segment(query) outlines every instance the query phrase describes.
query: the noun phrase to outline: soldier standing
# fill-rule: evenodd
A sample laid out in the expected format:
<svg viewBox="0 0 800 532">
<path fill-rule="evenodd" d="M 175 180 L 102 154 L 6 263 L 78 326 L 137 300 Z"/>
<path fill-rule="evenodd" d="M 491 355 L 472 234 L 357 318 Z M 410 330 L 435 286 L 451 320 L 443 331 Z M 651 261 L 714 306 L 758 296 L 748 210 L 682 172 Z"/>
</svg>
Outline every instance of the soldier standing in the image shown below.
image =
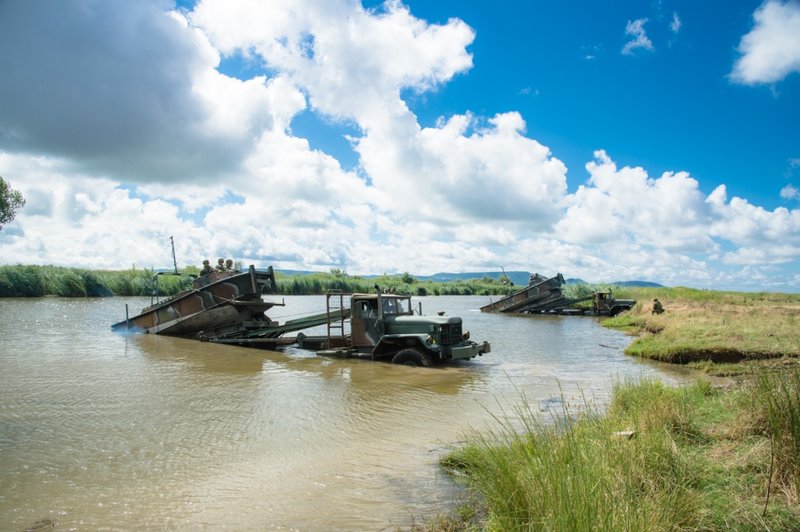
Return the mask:
<svg viewBox="0 0 800 532">
<path fill-rule="evenodd" d="M 219 258 L 218 261 L 218 263 L 216 267 L 216 270 L 223 272 L 225 271 L 225 261 L 223 258 Z"/>
<path fill-rule="evenodd" d="M 203 267 L 199 274 L 202 276 L 207 275 L 215 271 L 211 268 L 210 263 L 208 259 L 207 259 L 203 261 Z"/>
</svg>

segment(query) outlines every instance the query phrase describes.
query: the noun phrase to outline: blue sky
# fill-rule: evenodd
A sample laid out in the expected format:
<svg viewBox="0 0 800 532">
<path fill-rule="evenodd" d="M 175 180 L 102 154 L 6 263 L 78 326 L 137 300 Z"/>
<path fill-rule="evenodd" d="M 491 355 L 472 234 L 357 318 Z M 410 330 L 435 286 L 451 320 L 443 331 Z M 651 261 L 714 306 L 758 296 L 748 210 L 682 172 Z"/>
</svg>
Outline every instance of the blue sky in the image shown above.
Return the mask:
<svg viewBox="0 0 800 532">
<path fill-rule="evenodd" d="M 692 2 L 403 2 L 202 0 L 197 2 L 141 1 L 134 6 L 121 0 L 51 3 L 44 0 L 6 0 L 0 6 L 0 95 L 7 104 L 0 111 L 0 174 L 29 199 L 26 208 L 0 234 L 4 263 L 53 264 L 102 268 L 169 265 L 168 240 L 175 235 L 180 263 L 199 263 L 205 257 L 223 256 L 262 266 L 325 271 L 336 267 L 355 274 L 453 271 L 524 270 L 601 281 L 636 279 L 706 288 L 800 291 L 800 1 Z"/>
<path fill-rule="evenodd" d="M 800 150 L 800 75 L 753 87 L 729 81 L 741 37 L 753 26 L 753 12 L 761 5 L 760 1 L 701 3 L 688 1 L 614 2 L 613 6 L 595 2 L 505 2 L 490 8 L 483 2 L 405 2 L 415 15 L 431 22 L 446 23 L 452 16 L 462 19 L 476 31 L 476 38 L 470 49 L 475 56 L 474 67 L 434 92 L 407 95 L 406 100 L 423 125 L 432 126 L 437 118 L 470 110 L 485 116 L 516 109 L 526 118 L 528 135 L 547 145 L 569 168 L 568 181 L 572 190 L 588 177 L 583 167 L 596 149 L 606 149 L 619 165 L 644 166 L 652 175 L 671 170 L 687 170 L 700 181 L 706 194 L 724 182 L 730 194 L 745 197 L 768 209 L 793 203 L 780 197 L 780 190 L 788 184 L 800 181 L 800 167 L 791 167 Z M 625 32 L 628 21 L 640 20 L 653 48 L 636 48 L 624 55 L 621 49 L 635 38 Z"/>
</svg>

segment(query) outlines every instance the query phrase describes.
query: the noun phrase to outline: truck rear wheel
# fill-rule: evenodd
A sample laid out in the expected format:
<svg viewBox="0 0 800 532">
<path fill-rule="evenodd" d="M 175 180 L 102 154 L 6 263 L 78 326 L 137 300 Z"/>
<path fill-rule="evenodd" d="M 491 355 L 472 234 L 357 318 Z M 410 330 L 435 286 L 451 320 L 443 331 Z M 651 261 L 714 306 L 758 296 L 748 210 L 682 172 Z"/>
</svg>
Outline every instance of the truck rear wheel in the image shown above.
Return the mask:
<svg viewBox="0 0 800 532">
<path fill-rule="evenodd" d="M 400 351 L 392 358 L 392 363 L 416 367 L 428 367 L 432 365 L 432 360 L 426 353 L 422 353 L 415 349 L 408 348 Z"/>
</svg>

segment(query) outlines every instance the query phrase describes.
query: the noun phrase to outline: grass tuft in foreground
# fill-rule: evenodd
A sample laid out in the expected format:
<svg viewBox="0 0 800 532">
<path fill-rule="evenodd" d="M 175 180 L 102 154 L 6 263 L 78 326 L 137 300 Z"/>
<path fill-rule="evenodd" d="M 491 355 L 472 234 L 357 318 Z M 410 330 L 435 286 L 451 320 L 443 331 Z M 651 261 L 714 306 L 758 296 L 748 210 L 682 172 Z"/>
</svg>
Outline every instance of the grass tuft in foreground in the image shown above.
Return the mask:
<svg viewBox="0 0 800 532">
<path fill-rule="evenodd" d="M 617 383 L 611 404 L 604 416 L 588 410 L 579 414 L 565 412 L 553 422 L 545 423 L 525 406 L 520 413 L 524 427 L 522 433 L 506 423 L 490 434 L 473 434 L 470 443 L 442 459 L 443 466 L 466 480 L 471 491 L 482 496 L 485 507 L 473 512 L 477 518 L 456 528 L 437 526 L 433 529 L 532 530 L 663 530 L 796 529 L 800 526 L 800 509 L 796 504 L 798 471 L 796 465 L 798 437 L 794 413 L 786 414 L 789 403 L 796 414 L 799 376 L 795 375 L 774 374 L 756 386 L 729 391 L 717 391 L 704 380 L 684 388 L 670 388 L 656 381 Z"/>
<path fill-rule="evenodd" d="M 791 500 L 796 504 L 800 501 L 800 442 L 800 370 L 791 373 L 765 372 L 759 376 L 755 395 L 756 415 L 762 415 L 766 424 L 765 433 L 770 439 L 771 468 L 774 472 L 773 478 L 778 488 L 789 495 Z"/>
</svg>

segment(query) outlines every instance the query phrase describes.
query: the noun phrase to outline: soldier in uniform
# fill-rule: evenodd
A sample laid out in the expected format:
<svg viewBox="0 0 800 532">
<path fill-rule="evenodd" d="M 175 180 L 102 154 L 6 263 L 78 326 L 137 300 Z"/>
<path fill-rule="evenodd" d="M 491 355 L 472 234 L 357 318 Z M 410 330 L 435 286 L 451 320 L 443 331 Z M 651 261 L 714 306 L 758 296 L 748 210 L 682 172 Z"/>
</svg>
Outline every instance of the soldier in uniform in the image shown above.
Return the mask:
<svg viewBox="0 0 800 532">
<path fill-rule="evenodd" d="M 223 272 L 225 271 L 225 261 L 223 258 L 219 258 L 218 261 L 218 263 L 215 270 Z"/>
<path fill-rule="evenodd" d="M 226 271 L 232 272 L 236 271 L 234 269 L 234 264 L 232 259 L 228 259 L 225 261 L 225 265 Z"/>
<path fill-rule="evenodd" d="M 662 303 L 657 299 L 659 298 L 654 298 L 653 303 L 652 310 L 651 314 L 660 314 L 664 312 L 664 309 Z"/>
<path fill-rule="evenodd" d="M 199 274 L 202 276 L 207 275 L 215 271 L 211 268 L 210 263 L 208 259 L 207 259 L 203 261 L 203 267 Z"/>
</svg>

